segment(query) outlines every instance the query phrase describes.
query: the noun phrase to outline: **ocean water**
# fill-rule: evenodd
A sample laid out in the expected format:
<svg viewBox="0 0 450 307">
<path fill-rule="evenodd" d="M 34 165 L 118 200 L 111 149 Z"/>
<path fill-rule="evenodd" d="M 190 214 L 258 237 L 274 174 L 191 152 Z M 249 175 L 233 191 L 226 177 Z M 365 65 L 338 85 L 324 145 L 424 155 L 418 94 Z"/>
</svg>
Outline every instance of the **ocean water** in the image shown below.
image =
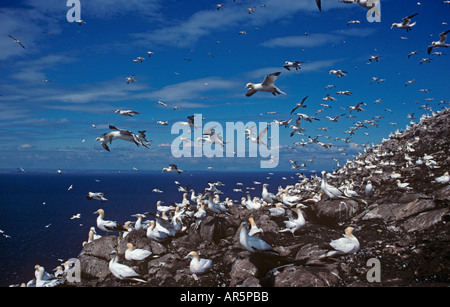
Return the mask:
<svg viewBox="0 0 450 307">
<path fill-rule="evenodd" d="M 97 214 L 92 213 L 100 208 L 105 209 L 105 219 L 115 220 L 121 223 L 136 220 L 130 215 L 150 211 L 155 212 L 157 200 L 163 200 L 165 205 L 182 200 L 182 194 L 175 183 L 176 179 L 183 186 L 189 185 L 197 193 L 208 187 L 208 181 L 215 182 L 220 181 L 226 185 L 218 188 L 223 192 L 221 201 L 228 197 L 234 200 L 238 200 L 245 195 L 246 187 L 255 187 L 250 192 L 252 197 L 261 195 L 262 186 L 253 182 L 256 181 L 269 184 L 269 191 L 275 193 L 279 185 L 283 186 L 296 183 L 298 179 L 293 172 L 275 172 L 272 176 L 267 172 L 244 173 L 234 172 L 193 172 L 180 174 L 153 172 L 68 172 L 60 174 L 53 172 L 20 172 L 0 173 L 0 228 L 3 232 L 0 236 L 0 287 L 30 281 L 34 276 L 34 267 L 37 263 L 50 272 L 64 260 L 77 256 L 82 249 L 82 242 L 87 240 L 89 228 L 96 225 Z M 96 200 L 87 200 L 85 195 L 89 192 L 104 192 L 108 201 L 103 203 Z M 81 214 L 80 219 L 70 219 L 74 214 Z M 233 188 L 241 188 L 243 193 L 233 192 Z M 163 193 L 151 192 L 156 188 L 161 189 Z M 242 182 L 244 186 L 236 186 L 236 182 Z M 96 230 L 99 234 L 105 235 L 101 230 Z M 72 189 L 68 191 L 69 185 L 73 185 Z"/>
</svg>

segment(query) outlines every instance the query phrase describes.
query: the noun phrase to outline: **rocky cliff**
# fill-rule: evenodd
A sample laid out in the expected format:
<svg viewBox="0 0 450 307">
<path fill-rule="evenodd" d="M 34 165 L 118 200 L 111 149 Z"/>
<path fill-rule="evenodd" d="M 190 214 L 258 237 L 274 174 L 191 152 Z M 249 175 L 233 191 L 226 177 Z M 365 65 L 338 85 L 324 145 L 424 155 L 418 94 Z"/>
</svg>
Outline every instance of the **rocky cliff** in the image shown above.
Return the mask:
<svg viewBox="0 0 450 307">
<path fill-rule="evenodd" d="M 432 116 L 423 116 L 417 124 L 392 134 L 380 144 L 369 149 L 328 176 L 328 183 L 342 189 L 351 187 L 359 196 L 329 199 L 322 194 L 319 201 L 312 199 L 321 192 L 321 177 L 299 178 L 297 185 L 286 187 L 287 195 L 298 195 L 305 206 L 302 210 L 307 224 L 293 235 L 289 232 L 279 233 L 288 217 L 276 218 L 269 216 L 269 205 L 257 210 L 249 210 L 240 205 L 228 206 L 228 214 L 215 214 L 210 211 L 197 229 L 188 218 L 183 218 L 183 224 L 187 229 L 163 244 L 148 239 L 145 231 L 132 230 L 124 239 L 109 234 L 86 245 L 78 256 L 82 271 L 80 283 L 65 283 L 71 286 L 202 286 L 206 287 L 227 286 L 273 286 L 278 287 L 325 286 L 450 286 L 450 235 L 449 231 L 450 207 L 450 184 L 435 181 L 449 170 L 450 158 L 450 110 L 446 109 Z M 251 253 L 243 249 L 239 242 L 240 223 L 251 218 L 264 230 L 263 239 L 274 247 L 276 253 L 258 252 Z M 331 248 L 329 242 L 342 236 L 347 225 L 359 230 L 354 232 L 360 243 L 359 252 L 331 258 L 322 257 Z M 119 280 L 110 273 L 108 267 L 110 250 L 118 250 L 119 262 L 130 266 L 146 280 L 147 284 Z M 198 251 L 201 257 L 211 259 L 214 265 L 212 271 L 194 278 L 189 270 L 189 260 L 184 257 L 191 251 Z M 152 256 L 142 261 L 127 261 L 123 257 L 128 241 L 138 248 L 152 250 Z M 372 262 L 368 259 L 377 259 L 379 266 L 379 282 L 367 278 L 372 272 Z M 370 198 L 364 192 L 367 180 L 371 180 L 375 193 Z M 295 217 L 294 208 L 286 206 L 287 215 Z M 408 187 L 399 187 L 397 179 L 402 183 L 409 183 Z"/>
</svg>

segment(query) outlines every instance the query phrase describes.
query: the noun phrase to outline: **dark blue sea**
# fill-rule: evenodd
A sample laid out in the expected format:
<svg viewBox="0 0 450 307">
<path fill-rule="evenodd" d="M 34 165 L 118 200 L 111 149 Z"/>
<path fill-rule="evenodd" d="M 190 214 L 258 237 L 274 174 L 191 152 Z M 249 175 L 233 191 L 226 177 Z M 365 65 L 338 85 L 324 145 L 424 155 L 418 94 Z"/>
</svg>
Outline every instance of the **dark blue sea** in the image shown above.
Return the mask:
<svg viewBox="0 0 450 307">
<path fill-rule="evenodd" d="M 131 215 L 148 211 L 155 212 L 156 202 L 161 199 L 165 205 L 182 200 L 182 194 L 175 183 L 176 179 L 184 186 L 188 185 L 198 193 L 208 187 L 208 181 L 214 182 L 220 181 L 226 185 L 218 188 L 223 191 L 222 200 L 228 197 L 234 200 L 238 200 L 245 195 L 245 187 L 255 187 L 255 190 L 250 190 L 251 196 L 261 196 L 262 186 L 253 182 L 269 183 L 269 191 L 275 193 L 280 185 L 295 184 L 298 180 L 294 172 L 275 173 L 271 175 L 267 172 L 244 173 L 216 172 L 212 171 L 177 174 L 169 173 L 132 171 L 134 172 L 83 172 L 67 171 L 60 174 L 56 172 L 18 172 L 0 172 L 0 231 L 0 270 L 0 286 L 4 287 L 10 285 L 30 281 L 34 276 L 34 266 L 38 264 L 44 267 L 49 273 L 63 261 L 77 256 L 82 249 L 82 242 L 87 240 L 89 228 L 96 225 L 97 215 L 92 213 L 100 208 L 105 209 L 105 219 L 115 220 L 122 223 L 136 220 Z M 85 199 L 88 191 L 95 192 L 104 192 L 108 201 L 103 203 L 99 201 Z M 82 214 L 80 219 L 70 219 L 74 214 Z M 156 188 L 162 190 L 161 194 L 151 191 Z M 232 191 L 236 188 L 242 188 L 243 193 Z M 236 186 L 236 182 L 242 182 L 244 186 Z M 104 235 L 101 230 L 96 230 L 99 234 Z M 72 190 L 67 189 L 72 185 Z"/>
</svg>

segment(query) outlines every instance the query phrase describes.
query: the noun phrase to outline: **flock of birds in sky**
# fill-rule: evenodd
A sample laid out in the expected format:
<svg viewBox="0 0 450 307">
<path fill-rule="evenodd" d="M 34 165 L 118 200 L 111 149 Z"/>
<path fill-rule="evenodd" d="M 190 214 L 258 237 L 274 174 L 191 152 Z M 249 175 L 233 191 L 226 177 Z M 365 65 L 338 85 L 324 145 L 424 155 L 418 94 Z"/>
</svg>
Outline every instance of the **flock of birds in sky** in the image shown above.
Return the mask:
<svg viewBox="0 0 450 307">
<path fill-rule="evenodd" d="M 300 182 L 294 185 L 279 189 L 278 193 L 273 194 L 268 191 L 266 183 L 262 185 L 261 197 L 251 198 L 249 193 L 237 203 L 230 198 L 220 201 L 219 190 L 220 183 L 210 183 L 208 188 L 195 196 L 195 191 L 180 187 L 184 193 L 182 201 L 171 206 L 163 206 L 161 201 L 157 202 L 156 213 L 150 212 L 135 214 L 136 222 L 128 222 L 123 225 L 117 222 L 105 219 L 105 212 L 102 208 L 95 211 L 97 228 L 107 233 L 118 231 L 120 240 L 133 230 L 145 229 L 147 237 L 157 242 L 164 243 L 183 232 L 189 227 L 199 227 L 208 214 L 221 214 L 228 215 L 229 206 L 241 205 L 249 210 L 263 210 L 265 207 L 272 218 L 284 218 L 285 229 L 279 229 L 280 233 L 289 232 L 293 235 L 307 223 L 301 211 L 307 204 L 318 202 L 324 194 L 331 199 L 346 199 L 359 196 L 354 187 L 363 187 L 366 198 L 374 197 L 374 189 L 369 178 L 363 183 L 346 182 L 343 186 L 335 187 L 327 183 L 327 176 L 337 176 L 350 170 L 360 168 L 371 169 L 371 176 L 383 175 L 383 167 L 389 167 L 394 170 L 387 175 L 394 181 L 399 189 L 408 190 L 408 182 L 401 182 L 401 170 L 396 166 L 389 163 L 389 153 L 380 152 L 381 145 L 372 148 L 374 160 L 349 161 L 334 174 L 322 173 L 322 177 L 315 176 L 309 179 L 299 175 Z M 264 231 L 256 225 L 254 219 L 242 222 L 239 237 L 242 248 L 251 252 L 264 251 L 274 252 L 274 248 L 263 239 Z M 136 133 L 109 125 L 110 130 L 97 138 L 105 150 L 109 151 L 113 140 L 120 140 L 133 143 L 137 146 L 147 148 L 152 145 L 144 130 Z M 352 234 L 354 227 L 347 227 L 343 237 L 330 242 L 331 249 L 324 257 L 355 253 L 361 248 L 358 239 Z M 297 134 L 302 135 L 305 130 L 301 125 L 302 121 L 320 121 L 318 117 L 296 112 L 306 107 L 307 95 L 291 109 L 290 115 L 296 114 L 295 124 L 290 125 L 292 120 L 275 120 L 272 124 L 291 128 L 290 136 Z M 276 95 L 287 95 L 274 84 L 281 72 L 267 74 L 261 83 L 248 83 L 245 87 L 247 91 L 244 96 L 250 97 L 260 92 Z M 58 267 L 55 274 L 46 273 L 42 266 L 35 266 L 35 278 L 27 286 L 54 286 L 62 281 L 57 278 L 70 268 L 70 263 L 65 263 L 65 269 Z M 116 251 L 111 251 L 110 272 L 117 278 L 145 282 L 132 268 L 118 262 L 119 258 Z M 212 260 L 200 258 L 198 251 L 192 251 L 185 257 L 191 259 L 190 270 L 196 279 L 198 274 L 203 274 L 213 268 Z M 125 258 L 131 261 L 141 261 L 151 256 L 151 250 L 137 249 L 129 243 Z M 432 169 L 440 168 L 430 155 L 413 160 L 406 152 L 405 157 L 406 166 L 419 164 Z M 436 49 L 450 47 L 446 41 L 449 30 L 440 34 L 440 40 L 431 42 L 427 49 L 428 55 L 442 56 Z M 346 133 L 351 136 L 341 140 L 348 143 L 357 129 L 377 126 L 376 117 L 370 120 L 358 121 Z M 402 22 L 392 24 L 391 29 L 396 28 L 409 32 L 417 25 L 416 21 L 412 22 L 418 13 L 403 18 Z M 203 132 L 205 137 L 199 138 L 199 142 L 210 142 L 224 146 L 223 138 L 211 129 Z M 253 127 L 247 127 L 246 134 L 250 141 L 260 144 L 265 144 L 263 138 L 267 132 L 267 128 L 254 137 Z M 317 137 L 308 137 L 308 141 L 296 142 L 295 145 L 305 146 L 309 144 L 315 144 L 329 149 L 333 144 L 325 144 Z M 104 202 L 109 201 L 102 192 L 89 192 L 86 199 Z M 286 70 L 301 70 L 301 61 L 286 61 L 283 66 Z M 352 112 L 363 112 L 364 102 L 343 109 L 352 117 Z M 325 102 L 337 100 L 328 93 L 321 104 L 324 109 L 316 111 L 316 115 L 331 107 Z M 354 3 L 370 10 L 367 0 L 341 0 L 347 4 Z M 448 172 L 434 179 L 437 184 L 448 184 L 450 178 Z M 129 117 L 141 114 L 135 111 L 118 109 L 114 113 Z M 161 171 L 183 174 L 176 164 L 170 164 Z M 90 227 L 87 244 L 100 237 L 96 232 L 95 227 Z M 338 78 L 343 78 L 349 73 L 343 70 L 333 69 L 328 72 Z M 297 170 L 307 165 L 298 161 L 290 160 L 292 168 Z M 198 128 L 194 123 L 194 114 L 183 124 L 194 129 Z M 325 116 L 331 122 L 335 122 L 347 114 L 341 114 L 334 117 Z M 130 85 L 135 82 L 135 75 L 131 75 L 124 80 Z M 371 63 L 380 61 L 381 56 L 372 56 L 367 60 Z M 351 91 L 338 91 L 337 95 L 352 96 Z M 10 34 L 12 40 L 24 49 L 24 44 Z M 382 83 L 383 79 L 373 77 L 372 83 Z M 133 62 L 139 63 L 144 61 L 144 57 L 137 57 Z M 249 15 L 255 13 L 256 7 L 248 8 Z M 412 51 L 407 58 L 416 55 L 420 51 Z M 217 4 L 217 11 L 226 7 L 222 4 Z M 315 0 L 320 11 L 322 6 L 320 0 Z M 409 80 L 404 87 L 414 84 L 414 80 Z M 152 220 L 142 221 L 148 215 L 153 216 Z M 158 121 L 160 125 L 167 126 L 167 121 Z M 427 103 L 420 108 L 431 110 Z M 333 89 L 335 85 L 328 85 L 325 89 Z M 298 195 L 308 193 L 308 199 Z M 168 107 L 164 102 L 158 101 L 161 106 Z M 78 20 L 79 26 L 86 23 L 82 20 Z M 79 213 L 70 219 L 80 218 Z M 293 212 L 297 217 L 293 218 L 289 211 Z M 408 118 L 415 119 L 413 112 Z M 149 50 L 147 55 L 151 57 L 153 53 Z M 421 122 L 428 117 L 422 115 Z M 420 64 L 431 60 L 423 59 Z M 400 135 L 398 130 L 393 136 Z M 411 148 L 415 144 L 406 144 Z M 450 1 L 442 1 L 449 5 Z M 380 99 L 374 103 L 382 103 Z M 162 192 L 155 188 L 154 192 Z M 446 104 L 443 100 L 440 104 Z"/>
</svg>

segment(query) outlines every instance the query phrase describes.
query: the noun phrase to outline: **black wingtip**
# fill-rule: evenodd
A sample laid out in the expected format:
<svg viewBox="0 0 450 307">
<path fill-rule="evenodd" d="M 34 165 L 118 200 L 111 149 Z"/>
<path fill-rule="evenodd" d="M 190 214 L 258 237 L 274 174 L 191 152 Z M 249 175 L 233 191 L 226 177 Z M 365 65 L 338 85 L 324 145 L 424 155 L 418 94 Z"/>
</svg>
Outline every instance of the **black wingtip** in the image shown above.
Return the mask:
<svg viewBox="0 0 450 307">
<path fill-rule="evenodd" d="M 321 11 L 321 0 L 316 0 L 317 7 L 319 8 L 319 11 Z"/>
</svg>

